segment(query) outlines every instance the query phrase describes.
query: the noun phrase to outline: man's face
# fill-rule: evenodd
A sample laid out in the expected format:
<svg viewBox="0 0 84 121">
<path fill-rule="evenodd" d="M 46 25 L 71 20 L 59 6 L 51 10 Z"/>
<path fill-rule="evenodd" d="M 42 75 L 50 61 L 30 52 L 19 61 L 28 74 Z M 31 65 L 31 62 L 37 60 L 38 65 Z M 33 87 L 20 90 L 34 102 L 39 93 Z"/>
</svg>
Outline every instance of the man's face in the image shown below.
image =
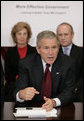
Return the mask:
<svg viewBox="0 0 84 121">
<path fill-rule="evenodd" d="M 75 34 L 71 33 L 71 29 L 69 25 L 60 25 L 57 30 L 58 39 L 59 39 L 61 45 L 66 47 L 67 46 L 71 44 L 72 42 L 72 40 L 74 35 Z"/>
<path fill-rule="evenodd" d="M 40 55 L 43 60 L 47 63 L 49 64 L 53 64 L 55 61 L 57 57 L 59 50 L 59 49 L 56 38 L 51 39 L 47 38 L 45 38 L 41 40 L 41 47 L 39 48 L 38 46 L 36 47 L 37 51 Z"/>
</svg>

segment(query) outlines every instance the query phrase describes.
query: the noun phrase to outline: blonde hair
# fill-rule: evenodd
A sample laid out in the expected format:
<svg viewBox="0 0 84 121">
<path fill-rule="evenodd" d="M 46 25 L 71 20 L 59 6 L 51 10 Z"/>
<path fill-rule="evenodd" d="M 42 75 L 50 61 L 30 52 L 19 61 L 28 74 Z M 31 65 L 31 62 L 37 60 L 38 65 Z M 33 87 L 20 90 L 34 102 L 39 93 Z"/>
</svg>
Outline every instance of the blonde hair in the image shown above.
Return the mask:
<svg viewBox="0 0 84 121">
<path fill-rule="evenodd" d="M 29 41 L 29 39 L 30 39 L 32 34 L 30 25 L 28 23 L 24 22 L 18 22 L 18 23 L 14 25 L 11 31 L 11 34 L 14 42 L 17 43 L 16 37 L 16 33 L 20 31 L 24 28 L 26 28 L 28 34 L 27 41 Z"/>
</svg>

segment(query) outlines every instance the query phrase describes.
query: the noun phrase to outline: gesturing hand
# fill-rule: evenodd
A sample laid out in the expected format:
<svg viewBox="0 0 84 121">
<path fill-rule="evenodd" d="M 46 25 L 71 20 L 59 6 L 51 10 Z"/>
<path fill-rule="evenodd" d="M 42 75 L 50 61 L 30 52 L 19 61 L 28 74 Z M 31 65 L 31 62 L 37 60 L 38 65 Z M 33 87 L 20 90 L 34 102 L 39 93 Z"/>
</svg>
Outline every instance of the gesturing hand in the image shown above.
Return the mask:
<svg viewBox="0 0 84 121">
<path fill-rule="evenodd" d="M 27 101 L 28 100 L 32 100 L 32 98 L 36 95 L 34 94 L 39 94 L 39 93 L 36 89 L 32 87 L 27 87 L 29 88 L 26 88 L 22 90 L 19 91 L 19 98 Z"/>
<path fill-rule="evenodd" d="M 46 110 L 47 111 L 49 111 L 53 109 L 54 106 L 55 108 L 56 104 L 56 103 L 53 99 L 47 98 L 44 96 L 45 103 L 42 105 L 42 108 Z"/>
</svg>

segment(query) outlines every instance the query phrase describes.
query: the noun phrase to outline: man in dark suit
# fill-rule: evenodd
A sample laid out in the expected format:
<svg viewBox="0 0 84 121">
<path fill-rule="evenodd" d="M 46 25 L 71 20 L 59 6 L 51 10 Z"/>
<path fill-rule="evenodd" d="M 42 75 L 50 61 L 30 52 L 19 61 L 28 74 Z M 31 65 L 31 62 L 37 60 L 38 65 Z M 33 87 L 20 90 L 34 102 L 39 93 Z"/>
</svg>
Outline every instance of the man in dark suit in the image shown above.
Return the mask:
<svg viewBox="0 0 84 121">
<path fill-rule="evenodd" d="M 35 102 L 39 102 L 39 103 L 44 101 L 45 103 L 41 106 L 48 111 L 52 109 L 53 107 L 67 105 L 67 104 L 72 102 L 74 97 L 74 71 L 73 64 L 74 64 L 71 58 L 66 56 L 66 55 L 59 53 L 59 43 L 58 41 L 55 33 L 51 31 L 44 31 L 40 33 L 39 33 L 37 37 L 37 44 L 36 48 L 38 53 L 36 53 L 20 61 L 19 68 L 19 76 L 16 83 L 15 97 L 17 101 L 22 103 Z M 42 89 L 44 72 L 46 67 L 46 64 L 50 64 L 49 70 L 51 73 L 51 90 L 49 87 L 47 91 L 48 94 L 50 90 L 51 96 L 49 97 L 44 94 L 43 98 L 42 95 L 42 93 L 47 87 L 50 83 L 49 81 L 43 91 Z"/>
<path fill-rule="evenodd" d="M 1 96 L 0 100 L 3 101 L 4 101 L 4 74 L 2 64 L 1 65 Z"/>
<path fill-rule="evenodd" d="M 60 48 L 60 52 L 61 52 L 69 56 L 73 59 L 74 59 L 75 63 L 75 73 L 76 77 L 75 84 L 75 90 L 76 96 L 75 101 L 82 101 L 83 97 L 82 98 L 83 94 L 82 96 L 80 92 L 81 98 L 78 94 L 80 91 L 82 87 L 81 80 L 83 80 L 83 77 L 81 73 L 82 73 L 83 59 L 83 48 L 81 47 L 79 47 L 73 44 L 72 39 L 73 41 L 74 34 L 73 27 L 68 23 L 60 23 L 62 24 L 58 25 L 57 30 L 58 39 L 59 39 L 61 45 Z"/>
</svg>

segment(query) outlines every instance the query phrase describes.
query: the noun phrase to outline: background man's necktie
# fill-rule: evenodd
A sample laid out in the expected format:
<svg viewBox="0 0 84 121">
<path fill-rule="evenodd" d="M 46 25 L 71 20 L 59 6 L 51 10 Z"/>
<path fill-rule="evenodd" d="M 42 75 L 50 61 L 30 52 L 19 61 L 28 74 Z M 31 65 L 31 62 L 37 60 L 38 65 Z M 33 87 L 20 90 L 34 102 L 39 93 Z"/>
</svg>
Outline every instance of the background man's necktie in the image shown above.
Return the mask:
<svg viewBox="0 0 84 121">
<path fill-rule="evenodd" d="M 68 55 L 68 48 L 64 48 L 64 54 Z"/>
<path fill-rule="evenodd" d="M 52 86 L 51 82 L 52 84 L 51 79 L 51 71 L 50 73 L 49 68 L 50 64 L 46 64 L 46 67 L 43 79 L 42 86 L 42 95 L 41 93 L 42 98 L 42 100 L 45 95 L 47 98 L 51 97 L 51 84 Z"/>
</svg>

